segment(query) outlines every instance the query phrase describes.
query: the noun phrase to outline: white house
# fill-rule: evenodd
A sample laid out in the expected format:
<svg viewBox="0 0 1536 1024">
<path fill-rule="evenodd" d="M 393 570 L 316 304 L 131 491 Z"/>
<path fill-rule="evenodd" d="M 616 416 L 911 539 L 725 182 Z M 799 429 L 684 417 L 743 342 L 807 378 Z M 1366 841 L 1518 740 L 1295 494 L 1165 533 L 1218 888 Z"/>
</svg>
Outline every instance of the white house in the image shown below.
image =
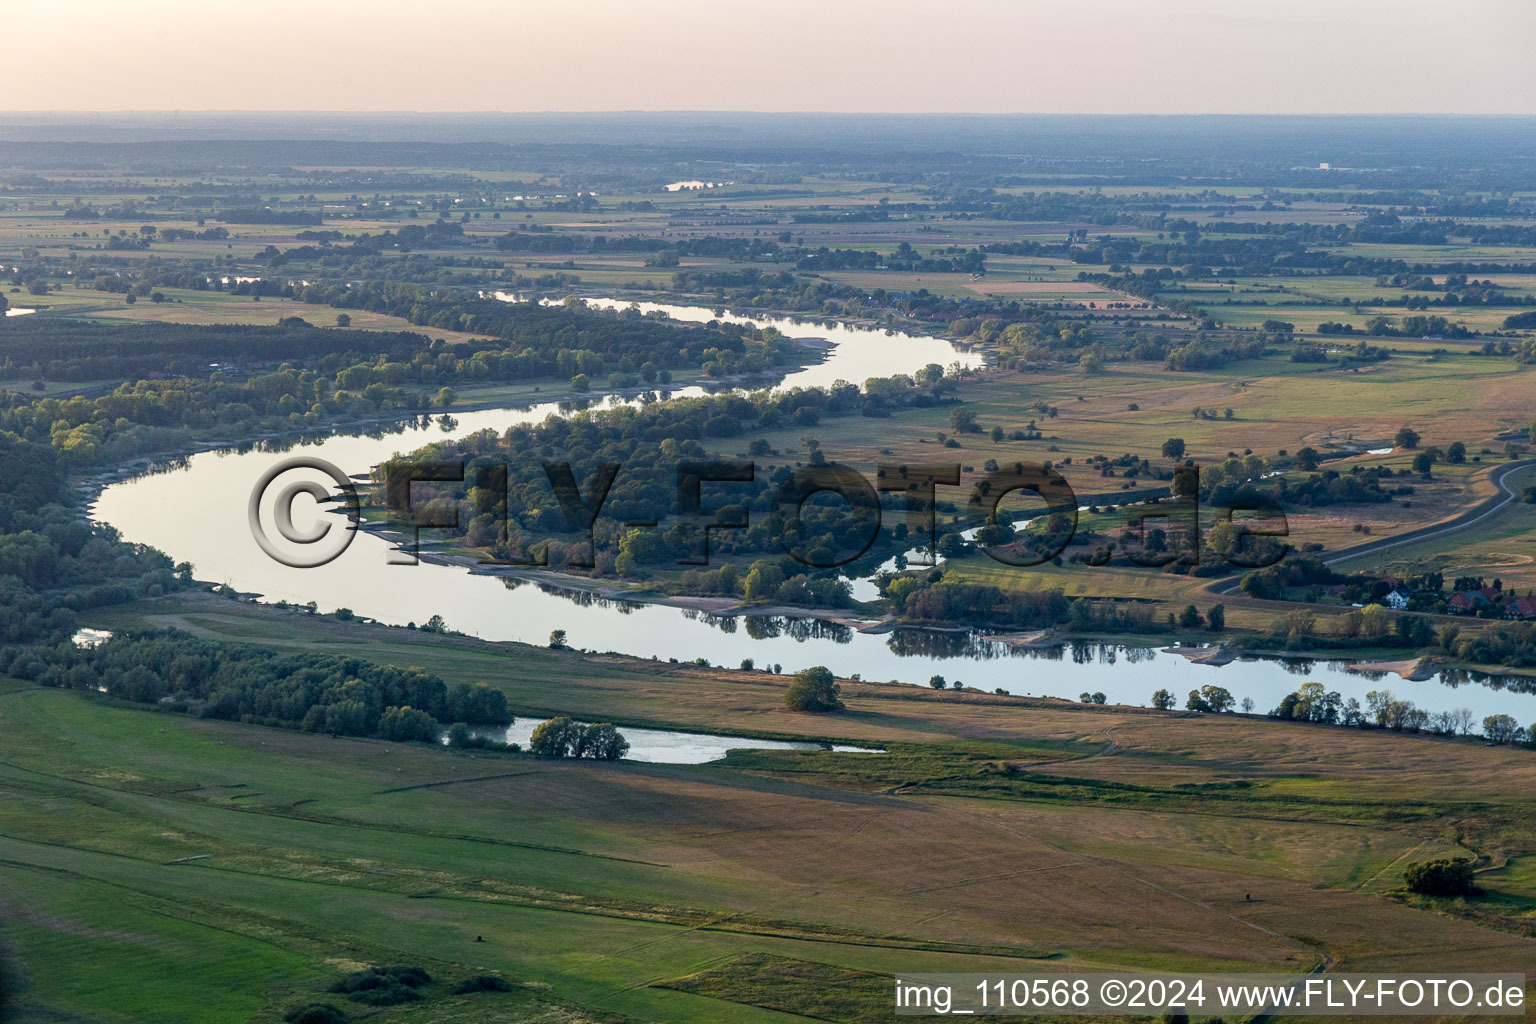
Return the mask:
<svg viewBox="0 0 1536 1024">
<path fill-rule="evenodd" d="M 1410 595 L 1401 589 L 1390 592 L 1384 599 L 1386 605 L 1393 610 L 1403 610 L 1407 608 L 1410 600 Z"/>
</svg>

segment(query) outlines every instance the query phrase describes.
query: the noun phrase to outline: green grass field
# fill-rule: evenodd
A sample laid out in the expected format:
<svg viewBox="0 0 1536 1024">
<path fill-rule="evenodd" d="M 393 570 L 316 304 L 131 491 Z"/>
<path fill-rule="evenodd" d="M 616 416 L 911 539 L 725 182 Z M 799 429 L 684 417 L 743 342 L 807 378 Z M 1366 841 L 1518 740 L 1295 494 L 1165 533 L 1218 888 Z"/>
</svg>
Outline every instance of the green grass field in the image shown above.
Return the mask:
<svg viewBox="0 0 1536 1024">
<path fill-rule="evenodd" d="M 448 678 L 493 678 L 523 711 L 562 711 L 699 728 L 852 738 L 887 745 L 888 755 L 746 752 L 714 765 L 581 764 L 303 734 L 134 709 L 92 696 L 9 682 L 0 697 L 0 725 L 8 739 L 0 780 L 7 811 L 0 846 L 7 937 L 28 968 L 27 998 L 40 1006 L 111 1021 L 276 1020 L 287 1008 L 317 999 L 339 974 L 373 962 L 424 965 L 440 981 L 491 971 L 516 983 L 513 993 L 457 998 L 436 981 L 427 1001 L 379 1019 L 441 1019 L 479 999 L 487 1020 L 774 1021 L 812 997 L 804 976 L 864 976 L 828 1020 L 887 1020 L 881 976 L 921 970 L 1307 969 L 1326 954 L 1339 970 L 1522 970 L 1533 950 L 1528 923 L 1536 909 L 1524 867 L 1536 844 L 1521 794 L 1536 772 L 1526 751 L 1224 716 L 1210 718 L 847 683 L 848 712 L 819 718 L 780 711 L 783 679 L 435 637 L 190 596 L 104 614 L 103 624 L 179 625 L 210 636 L 424 665 Z M 1396 894 L 1405 862 L 1470 851 L 1489 868 L 1479 879 L 1495 896 L 1472 905 L 1407 901 Z M 145 985 L 176 963 L 174 983 Z"/>
</svg>

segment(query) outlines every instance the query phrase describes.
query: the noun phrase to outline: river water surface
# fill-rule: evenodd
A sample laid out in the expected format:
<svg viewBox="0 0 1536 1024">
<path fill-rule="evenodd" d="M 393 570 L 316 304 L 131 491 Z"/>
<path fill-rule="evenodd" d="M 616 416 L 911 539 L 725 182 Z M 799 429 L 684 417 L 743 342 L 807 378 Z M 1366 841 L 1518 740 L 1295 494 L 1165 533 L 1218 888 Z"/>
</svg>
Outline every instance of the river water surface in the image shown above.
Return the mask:
<svg viewBox="0 0 1536 1024">
<path fill-rule="evenodd" d="M 971 633 L 865 633 L 837 623 L 773 617 L 721 618 L 675 607 L 609 600 L 539 584 L 432 564 L 400 565 L 392 542 L 362 531 L 342 556 L 321 568 L 293 569 L 268 558 L 251 538 L 246 503 L 262 472 L 293 455 L 317 456 L 356 476 L 378 463 L 431 442 L 564 414 L 556 403 L 522 409 L 496 409 L 455 414 L 451 422 L 414 420 L 375 436 L 337 434 L 283 451 L 209 451 L 105 487 L 90 511 L 96 520 L 113 525 L 126 540 L 155 546 L 177 562 L 192 562 L 197 578 L 262 595 L 263 601 L 314 602 L 323 613 L 343 607 L 382 622 L 404 626 L 440 614 L 454 630 L 483 638 L 542 644 L 554 629 L 565 629 L 570 647 L 653 658 L 732 665 L 750 657 L 759 668 L 778 663 L 785 672 L 822 664 L 840 675 L 924 684 L 934 674 L 988 690 L 1076 698 L 1081 692 L 1103 692 L 1111 703 L 1146 704 L 1155 689 L 1166 688 L 1178 693 L 1216 683 L 1265 712 L 1309 679 L 1362 701 L 1367 690 L 1387 688 L 1431 711 L 1468 707 L 1478 717 L 1503 711 L 1526 723 L 1536 720 L 1536 695 L 1506 690 L 1500 680 L 1372 678 L 1345 670 L 1342 663 L 1245 659 L 1220 668 L 1192 663 L 1179 655 L 1113 645 L 1075 644 L 1043 651 L 1023 650 Z M 793 337 L 814 337 L 833 344 L 825 361 L 788 374 L 780 387 L 817 386 L 914 371 L 930 363 L 978 366 L 981 360 L 944 340 L 834 324 L 759 318 Z M 644 306 L 687 320 L 732 319 L 707 308 Z M 302 498 L 295 505 L 295 526 L 306 528 Z M 593 305 L 620 307 L 629 303 L 590 299 Z"/>
</svg>

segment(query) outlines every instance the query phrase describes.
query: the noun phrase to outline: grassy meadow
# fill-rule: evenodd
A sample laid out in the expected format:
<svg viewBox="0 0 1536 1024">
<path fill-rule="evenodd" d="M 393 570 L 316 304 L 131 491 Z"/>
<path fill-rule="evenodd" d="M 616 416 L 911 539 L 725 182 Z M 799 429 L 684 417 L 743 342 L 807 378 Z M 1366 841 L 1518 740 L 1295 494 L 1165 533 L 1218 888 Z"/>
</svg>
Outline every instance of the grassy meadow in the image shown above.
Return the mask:
<svg viewBox="0 0 1536 1024">
<path fill-rule="evenodd" d="M 774 1021 L 814 1003 L 818 977 L 862 977 L 827 1020 L 887 1020 L 885 976 L 910 970 L 1307 970 L 1326 958 L 1339 970 L 1522 970 L 1530 962 L 1536 897 L 1526 876 L 1533 840 L 1520 794 L 1536 766 L 1523 751 L 1374 732 L 846 683 L 847 712 L 816 717 L 782 711 L 783 679 L 447 638 L 191 596 L 102 613 L 97 624 L 166 626 L 289 650 L 310 648 L 427 667 L 449 679 L 486 679 L 507 692 L 517 711 L 881 744 L 887 754 L 749 751 L 703 766 L 580 763 L 297 733 L 139 710 L 99 697 L 10 682 L 0 694 L 0 725 L 9 739 L 0 777 L 8 812 L 0 852 L 10 942 L 26 963 L 72 965 L 28 974 L 27 1000 L 51 1010 L 120 1021 L 273 1020 L 300 1003 L 347 1000 L 322 991 L 343 972 L 374 962 L 423 965 L 435 979 L 426 1000 L 367 1019 L 587 1020 Z M 1493 900 L 1467 904 L 1401 895 L 1404 864 L 1460 852 L 1477 856 Z M 448 983 L 483 972 L 508 979 L 512 992 L 454 996 Z M 176 980 L 146 987 L 143 978 L 167 972 Z"/>
</svg>

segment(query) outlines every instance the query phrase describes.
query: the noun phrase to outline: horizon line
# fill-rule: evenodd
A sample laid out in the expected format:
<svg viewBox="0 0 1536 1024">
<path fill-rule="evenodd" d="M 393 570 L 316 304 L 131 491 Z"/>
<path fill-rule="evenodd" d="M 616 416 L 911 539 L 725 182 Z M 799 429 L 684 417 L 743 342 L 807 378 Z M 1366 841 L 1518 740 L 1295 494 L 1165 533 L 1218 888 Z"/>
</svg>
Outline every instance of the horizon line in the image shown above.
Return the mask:
<svg viewBox="0 0 1536 1024">
<path fill-rule="evenodd" d="M 1367 117 L 1536 118 L 1536 110 L 1526 112 L 1474 111 L 1191 111 L 1169 112 L 1137 111 L 988 111 L 836 110 L 780 110 L 677 108 L 546 110 L 445 109 L 433 110 L 381 109 L 263 108 L 217 108 L 213 109 L 147 108 L 91 109 L 84 108 L 38 108 L 30 109 L 0 109 L 0 116 L 158 116 L 303 115 L 334 116 L 574 116 L 691 115 L 735 116 L 926 117 L 1058 117 L 1103 118 L 1124 117 L 1147 118 L 1218 117 L 1335 118 Z"/>
</svg>

